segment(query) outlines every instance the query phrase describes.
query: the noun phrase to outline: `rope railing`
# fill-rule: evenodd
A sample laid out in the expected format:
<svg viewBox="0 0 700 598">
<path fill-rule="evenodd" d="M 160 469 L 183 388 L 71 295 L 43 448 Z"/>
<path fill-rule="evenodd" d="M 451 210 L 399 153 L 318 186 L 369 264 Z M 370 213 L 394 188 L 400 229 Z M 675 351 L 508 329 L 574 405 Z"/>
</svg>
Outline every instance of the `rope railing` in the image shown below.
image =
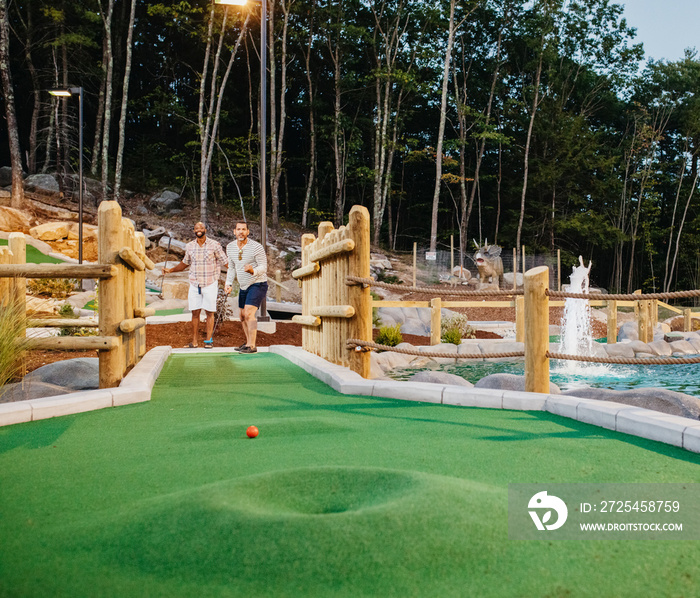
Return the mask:
<svg viewBox="0 0 700 598">
<path fill-rule="evenodd" d="M 612 357 L 580 356 L 578 355 L 564 354 L 547 351 L 545 356 L 550 359 L 557 359 L 593 363 L 612 364 L 635 365 L 674 365 L 695 364 L 700 363 L 700 356 L 684 358 L 680 357 L 638 358 Z"/>
<path fill-rule="evenodd" d="M 452 290 L 437 286 L 408 287 L 404 285 L 387 283 L 377 281 L 372 278 L 366 278 L 354 276 L 346 276 L 346 284 L 371 286 L 384 289 L 398 291 L 405 293 L 428 293 L 438 295 L 473 297 L 502 296 L 515 296 L 524 294 L 523 290 L 486 290 L 478 291 Z"/>
<path fill-rule="evenodd" d="M 430 357 L 454 359 L 471 359 L 494 358 L 508 358 L 525 357 L 524 351 L 487 354 L 463 354 L 428 351 L 422 351 L 415 349 L 399 348 L 356 339 L 349 339 L 346 341 L 348 349 L 359 349 L 389 351 L 402 354 L 426 357 Z"/>
<path fill-rule="evenodd" d="M 548 289 L 545 292 L 549 297 L 554 299 L 561 298 L 583 299 L 613 301 L 629 301 L 652 300 L 677 299 L 700 297 L 700 290 L 693 290 L 672 292 L 660 293 L 638 294 L 616 294 L 590 293 L 572 293 L 564 291 L 555 291 Z"/>
</svg>

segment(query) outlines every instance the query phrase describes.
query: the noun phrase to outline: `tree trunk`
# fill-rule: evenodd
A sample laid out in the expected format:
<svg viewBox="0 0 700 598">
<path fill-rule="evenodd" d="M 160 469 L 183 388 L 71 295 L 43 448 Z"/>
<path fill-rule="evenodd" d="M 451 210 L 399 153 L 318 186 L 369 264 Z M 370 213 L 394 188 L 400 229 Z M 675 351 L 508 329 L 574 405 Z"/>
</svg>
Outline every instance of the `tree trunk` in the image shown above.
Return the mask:
<svg viewBox="0 0 700 598">
<path fill-rule="evenodd" d="M 114 199 L 119 202 L 121 198 L 122 176 L 123 157 L 125 142 L 125 132 L 129 90 L 129 83 L 131 71 L 132 53 L 136 0 L 131 0 L 131 5 L 126 46 L 126 59 L 124 73 L 122 96 L 119 126 L 119 135 L 115 169 Z"/>
<path fill-rule="evenodd" d="M 103 18 L 104 29 L 107 46 L 107 52 L 106 56 L 107 64 L 107 75 L 105 85 L 105 99 L 104 122 L 102 143 L 101 166 L 101 176 L 102 200 L 108 199 L 109 176 L 109 157 L 110 135 L 113 89 L 113 69 L 114 63 L 112 45 L 112 24 L 114 8 L 114 0 L 107 0 L 107 14 Z"/>
<path fill-rule="evenodd" d="M 519 255 L 521 250 L 521 241 L 524 218 L 529 168 L 529 154 L 533 128 L 539 100 L 539 91 L 544 53 L 544 38 L 542 38 L 542 43 L 540 49 L 540 54 L 536 74 L 534 88 L 534 95 L 524 151 L 524 162 L 523 183 L 521 195 L 520 213 L 516 238 L 516 255 Z"/>
<path fill-rule="evenodd" d="M 448 38 L 444 61 L 440 119 L 436 152 L 436 172 L 431 221 L 430 250 L 432 252 L 436 251 L 437 239 L 438 210 L 439 202 L 440 190 L 442 182 L 442 156 L 444 137 L 447 107 L 447 99 L 450 68 L 455 29 L 454 24 L 455 0 L 450 0 L 450 12 Z"/>
<path fill-rule="evenodd" d="M 96 176 L 100 162 L 101 148 L 104 123 L 105 100 L 107 73 L 107 46 L 106 39 L 103 39 L 103 56 L 101 68 L 102 76 L 100 83 L 100 88 L 98 96 L 93 147 L 91 157 L 92 161 L 90 171 L 92 176 Z"/>
<path fill-rule="evenodd" d="M 24 208 L 24 199 L 21 152 L 15 106 L 14 93 L 10 67 L 10 33 L 7 0 L 0 0 L 0 70 L 4 99 L 12 172 L 11 207 L 18 209 Z"/>
<path fill-rule="evenodd" d="M 311 19 L 309 27 L 309 31 L 307 47 L 304 53 L 305 59 L 305 66 L 309 99 L 309 122 L 310 146 L 309 169 L 302 213 L 302 218 L 301 223 L 302 227 L 307 227 L 308 211 L 315 181 L 316 167 L 316 135 L 314 101 L 314 89 L 310 61 L 312 51 L 314 35 L 314 19 L 316 7 L 316 1 L 314 0 L 311 6 Z"/>
</svg>

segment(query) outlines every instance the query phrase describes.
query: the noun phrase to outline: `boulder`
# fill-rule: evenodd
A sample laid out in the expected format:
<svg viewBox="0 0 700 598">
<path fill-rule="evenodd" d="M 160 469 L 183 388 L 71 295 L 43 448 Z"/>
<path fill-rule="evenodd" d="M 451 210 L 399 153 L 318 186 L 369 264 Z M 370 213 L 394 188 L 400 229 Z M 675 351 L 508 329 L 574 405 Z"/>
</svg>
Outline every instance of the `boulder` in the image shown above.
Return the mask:
<svg viewBox="0 0 700 598">
<path fill-rule="evenodd" d="M 51 174 L 35 174 L 28 176 L 25 180 L 25 188 L 31 191 L 47 192 L 52 193 L 59 193 L 60 189 L 58 182 L 55 176 Z"/>
<path fill-rule="evenodd" d="M 511 374 L 501 373 L 487 376 L 478 381 L 474 386 L 480 388 L 502 390 L 518 391 L 525 392 L 525 376 Z M 550 394 L 561 394 L 559 387 L 550 381 Z"/>
<path fill-rule="evenodd" d="M 0 187 L 4 187 L 12 185 L 12 168 L 9 166 L 0 167 Z"/>
<path fill-rule="evenodd" d="M 567 391 L 562 394 L 582 398 L 614 402 L 653 410 L 673 415 L 695 419 L 700 419 L 700 399 L 686 394 L 659 388 L 638 388 L 626 391 L 620 391 L 596 388 L 581 388 Z"/>
<path fill-rule="evenodd" d="M 655 356 L 669 356 L 672 354 L 672 350 L 667 342 L 659 340 L 656 340 L 648 343 L 648 347 Z"/>
<path fill-rule="evenodd" d="M 0 206 L 0 231 L 11 232 L 17 232 L 28 233 L 31 228 L 31 222 L 25 213 L 10 207 Z"/>
<path fill-rule="evenodd" d="M 630 343 L 615 343 L 617 344 L 604 345 L 606 351 L 608 356 L 610 357 L 635 358 L 635 353 Z"/>
<path fill-rule="evenodd" d="M 628 340 L 639 340 L 638 326 L 636 321 L 629 321 L 623 323 L 619 328 L 617 340 L 619 341 Z"/>
<path fill-rule="evenodd" d="M 687 355 L 696 353 L 695 347 L 686 340 L 678 340 L 669 343 L 670 348 L 674 354 L 683 354 Z"/>
<path fill-rule="evenodd" d="M 30 383 L 18 383 L 8 384 L 0 388 L 0 404 L 5 403 L 35 399 L 53 396 L 58 396 L 66 394 L 71 391 L 61 386 L 38 381 L 34 381 Z"/>
<path fill-rule="evenodd" d="M 178 193 L 168 190 L 163 190 L 158 194 L 151 197 L 148 201 L 149 206 L 157 212 L 162 213 L 182 207 L 180 202 L 181 198 Z"/>
<path fill-rule="evenodd" d="M 9 207 L 11 204 L 11 193 L 10 191 L 6 189 L 0 188 L 0 206 L 4 206 Z"/>
<path fill-rule="evenodd" d="M 170 244 L 170 253 L 173 255 L 177 255 L 181 257 L 185 256 L 186 248 L 186 243 L 173 238 Z M 167 250 L 170 237 L 166 236 L 162 236 L 157 245 Z"/>
<path fill-rule="evenodd" d="M 447 384 L 468 387 L 473 387 L 474 385 L 460 376 L 444 372 L 430 371 L 421 371 L 412 375 L 409 381 L 414 382 L 424 382 L 440 384 Z"/>
<path fill-rule="evenodd" d="M 163 281 L 162 288 L 162 295 L 164 299 L 187 299 L 189 291 L 190 284 L 188 281 L 176 280 L 166 280 Z"/>
<path fill-rule="evenodd" d="M 169 233 L 162 225 L 153 230 L 145 229 L 141 230 L 146 238 L 147 239 L 154 242 L 158 241 L 158 240 Z"/>
<path fill-rule="evenodd" d="M 503 274 L 504 288 L 509 289 L 513 288 L 513 280 L 514 276 L 512 272 L 507 272 Z M 522 288 L 524 283 L 523 273 L 517 272 L 515 277 L 517 288 Z"/>
<path fill-rule="evenodd" d="M 98 240 L 98 227 L 95 225 L 87 224 L 83 223 L 83 240 L 91 239 Z M 79 240 L 79 224 L 75 222 L 67 223 L 68 233 L 67 239 L 71 240 Z"/>
<path fill-rule="evenodd" d="M 59 386 L 74 391 L 86 390 L 99 388 L 99 361 L 97 357 L 91 358 L 78 358 L 59 361 L 38 368 L 25 376 L 24 381 L 30 383 L 39 382 Z"/>
<path fill-rule="evenodd" d="M 37 239 L 45 241 L 54 241 L 64 239 L 68 236 L 69 231 L 68 224 L 64 222 L 48 222 L 32 228 L 29 232 L 31 236 Z"/>
</svg>

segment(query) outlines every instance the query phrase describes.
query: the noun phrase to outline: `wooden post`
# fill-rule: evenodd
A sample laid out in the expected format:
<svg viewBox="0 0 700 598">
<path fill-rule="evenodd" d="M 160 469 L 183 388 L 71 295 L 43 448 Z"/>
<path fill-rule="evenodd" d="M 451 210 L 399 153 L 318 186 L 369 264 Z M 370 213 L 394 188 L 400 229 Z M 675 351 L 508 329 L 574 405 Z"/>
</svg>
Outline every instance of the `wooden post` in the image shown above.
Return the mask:
<svg viewBox="0 0 700 598">
<path fill-rule="evenodd" d="M 539 266 L 526 272 L 524 276 L 525 333 L 525 391 L 530 392 L 549 393 L 549 360 L 546 356 L 549 344 L 549 299 L 546 293 L 549 282 L 549 269 L 545 266 Z"/>
<path fill-rule="evenodd" d="M 617 301 L 607 301 L 607 344 L 615 344 L 617 341 Z"/>
<path fill-rule="evenodd" d="M 9 305 L 10 297 L 11 279 L 6 277 L 0 277 L 0 307 Z M 8 247 L 0 247 L 0 265 L 11 264 L 12 254 Z"/>
<path fill-rule="evenodd" d="M 134 273 L 136 278 L 135 291 L 135 297 L 134 304 L 135 310 L 146 308 L 146 273 L 145 270 Z M 140 358 L 146 353 L 146 327 L 136 330 L 136 342 L 138 349 L 138 357 Z M 135 241 L 136 245 L 135 249 L 139 256 L 145 255 L 145 236 L 143 232 L 137 232 L 135 235 Z"/>
<path fill-rule="evenodd" d="M 12 264 L 26 264 L 26 241 L 23 233 L 10 233 L 8 240 L 8 246 L 11 253 L 10 259 Z M 26 306 L 26 278 L 14 278 L 10 280 L 10 300 L 17 305 L 22 307 Z M 22 331 L 19 336 L 23 337 L 26 336 L 26 332 Z"/>
<path fill-rule="evenodd" d="M 516 320 L 515 324 L 516 336 L 516 342 L 524 342 L 525 335 L 524 318 L 524 296 L 515 296 L 515 308 Z"/>
<path fill-rule="evenodd" d="M 118 348 L 111 350 L 102 350 L 98 351 L 99 363 L 99 388 L 107 388 L 117 386 L 121 379 L 125 368 L 122 362 L 122 334 L 119 330 L 119 324 L 124 319 L 123 276 L 124 266 L 119 264 L 118 253 L 122 246 L 122 229 L 121 208 L 116 201 L 102 201 L 98 209 L 98 261 L 102 264 L 112 264 L 117 266 L 117 275 L 99 282 L 99 326 L 100 336 L 112 336 L 118 338 Z"/>
<path fill-rule="evenodd" d="M 277 303 L 281 302 L 281 270 L 277 269 L 275 272 L 275 279 L 278 284 L 276 286 L 275 299 Z"/>
<path fill-rule="evenodd" d="M 417 242 L 414 242 L 413 247 L 413 287 L 415 290 L 416 286 L 416 280 L 417 258 Z"/>
<path fill-rule="evenodd" d="M 315 295 L 316 305 L 329 305 L 329 291 L 328 270 L 327 264 L 323 264 L 317 279 L 318 284 Z M 331 319 L 323 319 L 319 331 L 319 351 L 316 353 L 323 358 L 328 359 L 332 334 L 332 324 Z M 318 224 L 318 233 L 316 245 L 317 250 L 321 247 L 323 239 L 335 228 L 331 222 L 325 221 Z"/>
<path fill-rule="evenodd" d="M 683 308 L 683 331 L 688 332 L 692 331 L 691 308 Z"/>
<path fill-rule="evenodd" d="M 650 313 L 650 301 L 639 301 L 639 309 L 638 332 L 639 340 L 646 343 L 650 341 L 650 333 L 652 333 Z"/>
<path fill-rule="evenodd" d="M 653 330 L 655 329 L 658 322 L 658 305 L 659 301 L 653 298 L 650 303 L 652 330 L 652 337 L 653 335 Z"/>
<path fill-rule="evenodd" d="M 311 277 L 305 277 L 301 279 L 302 293 L 302 314 L 306 316 L 310 315 L 310 310 L 312 306 L 311 285 Z M 302 267 L 309 265 L 309 258 L 310 252 L 309 247 L 314 241 L 316 237 L 312 234 L 304 234 L 301 238 L 301 243 Z M 302 330 L 302 348 L 309 352 L 314 353 L 313 344 L 313 333 L 318 327 L 311 329 L 303 325 Z"/>
<path fill-rule="evenodd" d="M 348 271 L 351 275 L 366 278 L 370 277 L 370 218 L 367 208 L 355 205 L 350 212 L 348 225 L 355 243 L 355 248 L 349 255 Z M 372 338 L 372 301 L 369 287 L 364 288 L 360 285 L 355 285 L 348 288 L 348 294 L 349 304 L 355 308 L 355 316 L 348 322 L 348 333 L 350 337 L 369 342 Z M 349 358 L 350 368 L 365 378 L 369 378 L 370 372 L 370 352 L 350 350 Z M 344 284 L 344 281 L 336 281 L 336 284 Z"/>
<path fill-rule="evenodd" d="M 134 318 L 135 271 L 130 266 L 125 266 L 123 270 L 124 277 L 123 280 L 124 319 L 130 319 Z M 127 332 L 121 331 L 124 332 L 123 341 L 123 357 L 125 369 L 135 365 L 138 361 L 136 340 L 134 331 Z M 133 224 L 128 218 L 122 218 L 122 237 L 123 247 L 134 250 L 135 233 Z"/>
<path fill-rule="evenodd" d="M 440 297 L 431 299 L 430 303 L 431 307 L 431 318 L 430 341 L 430 345 L 436 345 L 441 343 L 441 307 L 442 301 Z"/>
</svg>

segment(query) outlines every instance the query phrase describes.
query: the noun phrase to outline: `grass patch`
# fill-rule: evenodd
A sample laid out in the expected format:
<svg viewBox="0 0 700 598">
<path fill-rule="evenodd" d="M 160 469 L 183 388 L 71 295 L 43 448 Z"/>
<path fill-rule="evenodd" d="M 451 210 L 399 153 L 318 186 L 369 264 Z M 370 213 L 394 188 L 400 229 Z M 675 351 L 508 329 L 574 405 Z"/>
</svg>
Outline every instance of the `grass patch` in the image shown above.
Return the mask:
<svg viewBox="0 0 700 598">
<path fill-rule="evenodd" d="M 34 247 L 28 244 L 26 246 L 26 263 L 65 263 L 64 261 L 44 254 Z M 8 240 L 0 239 L 0 246 L 8 246 Z"/>
</svg>

